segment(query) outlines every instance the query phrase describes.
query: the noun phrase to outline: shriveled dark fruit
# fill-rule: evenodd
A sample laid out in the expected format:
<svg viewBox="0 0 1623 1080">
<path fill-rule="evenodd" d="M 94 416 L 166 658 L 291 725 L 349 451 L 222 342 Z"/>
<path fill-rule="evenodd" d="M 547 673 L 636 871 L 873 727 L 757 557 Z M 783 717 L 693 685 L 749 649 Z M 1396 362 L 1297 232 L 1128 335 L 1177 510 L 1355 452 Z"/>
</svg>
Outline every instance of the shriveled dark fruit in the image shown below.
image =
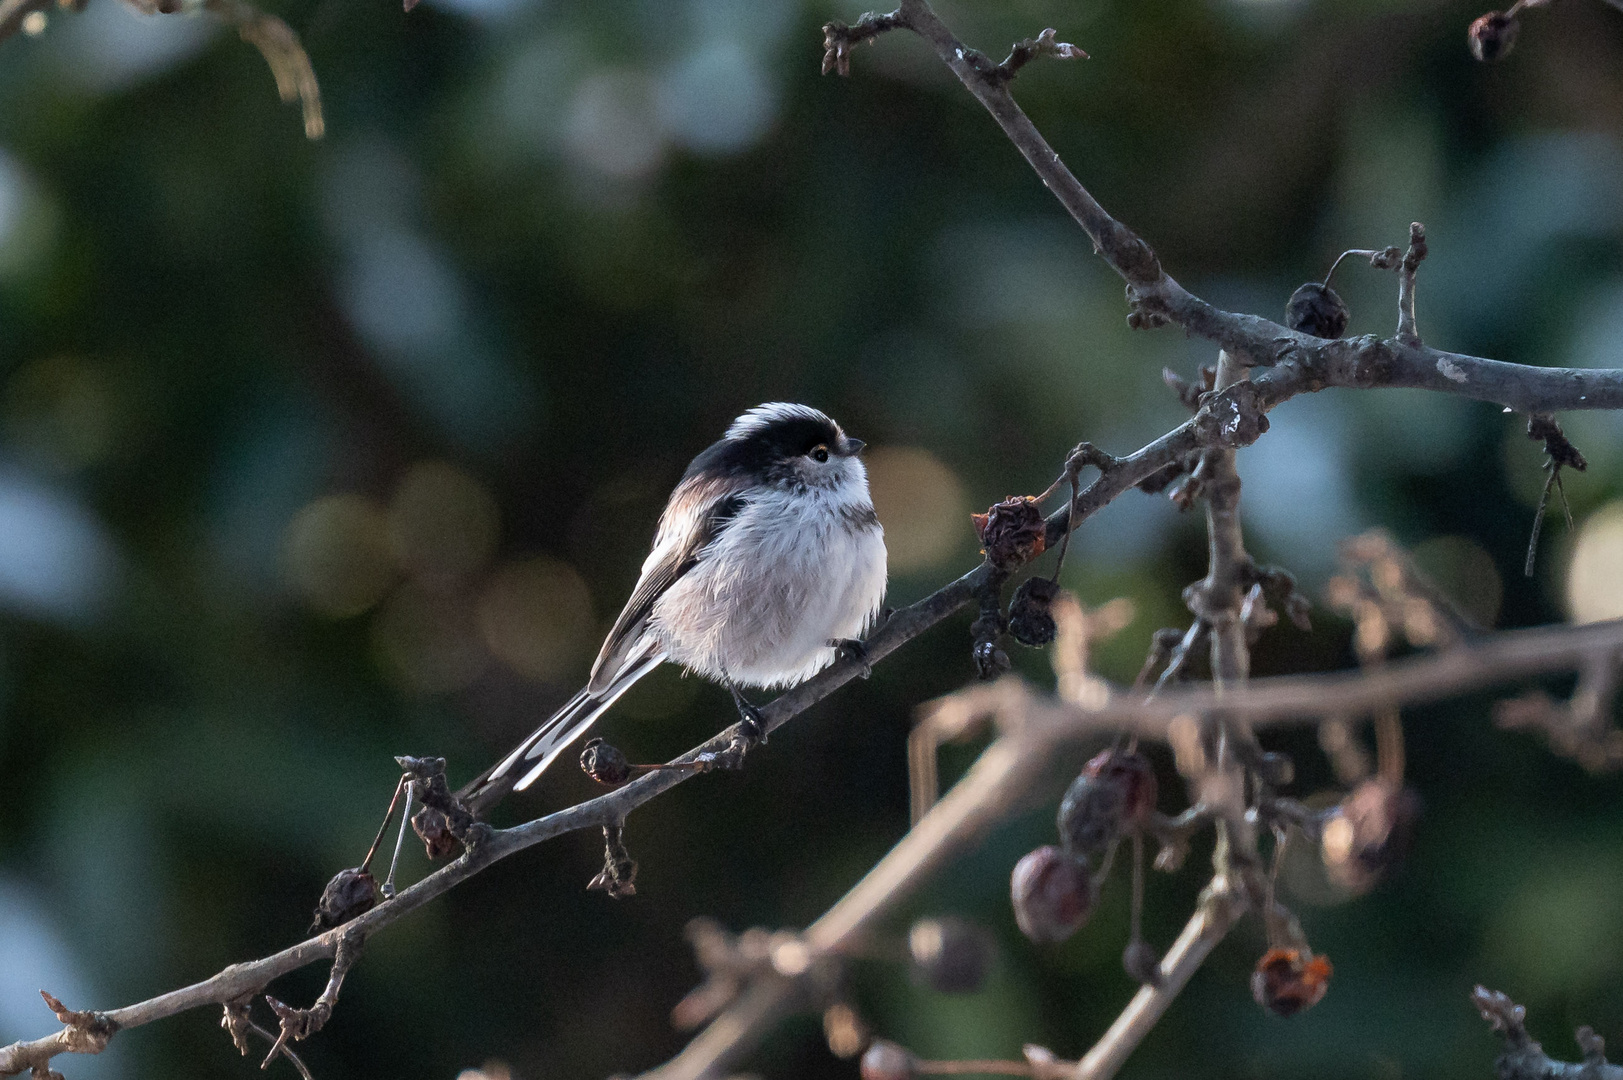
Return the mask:
<svg viewBox="0 0 1623 1080">
<path fill-rule="evenodd" d="M 1048 845 L 1030 852 L 1017 863 L 1011 876 L 1011 900 L 1018 927 L 1027 938 L 1038 943 L 1055 943 L 1065 940 L 1086 923 L 1096 903 L 1097 897 L 1087 860 L 1067 853 L 1059 847 Z"/>
<path fill-rule="evenodd" d="M 1349 319 L 1349 309 L 1340 296 L 1329 286 L 1316 282 L 1309 282 L 1298 287 L 1287 302 L 1286 325 L 1292 330 L 1321 338 L 1332 339 L 1340 338 L 1346 331 Z"/>
<path fill-rule="evenodd" d="M 876 1040 L 863 1055 L 860 1065 L 861 1080 L 912 1080 L 917 1074 L 915 1056 L 896 1043 L 885 1040 Z"/>
<path fill-rule="evenodd" d="M 1470 50 L 1474 58 L 1481 62 L 1494 62 L 1508 55 L 1513 48 L 1519 32 L 1519 22 L 1516 18 L 1501 12 L 1490 12 L 1473 21 L 1468 32 Z"/>
<path fill-rule="evenodd" d="M 444 858 L 455 852 L 461 845 L 452 832 L 446 815 L 437 809 L 425 806 L 411 818 L 412 828 L 425 845 L 425 850 L 431 861 Z"/>
<path fill-rule="evenodd" d="M 1318 1003 L 1325 995 L 1333 968 L 1324 956 L 1312 956 L 1294 948 L 1270 948 L 1259 961 L 1252 975 L 1252 988 L 1254 999 L 1267 1010 L 1281 1017 L 1289 1017 Z"/>
<path fill-rule="evenodd" d="M 584 745 L 580 758 L 581 769 L 596 782 L 607 785 L 623 783 L 630 777 L 631 767 L 623 753 L 600 738 L 593 738 Z"/>
<path fill-rule="evenodd" d="M 325 887 L 315 910 L 311 931 L 339 926 L 361 915 L 376 905 L 379 895 L 376 881 L 370 871 L 359 868 L 351 868 L 340 871 Z"/>
<path fill-rule="evenodd" d="M 1033 577 L 1022 583 L 1016 590 L 1010 604 L 1008 623 L 1009 633 L 1020 643 L 1029 647 L 1041 647 L 1053 641 L 1056 635 L 1056 623 L 1051 610 L 1052 603 L 1059 593 L 1058 583 L 1043 577 Z"/>
<path fill-rule="evenodd" d="M 1072 783 L 1063 797 L 1057 817 L 1057 826 L 1062 843 L 1072 854 L 1091 857 L 1107 848 L 1125 833 L 1142 828 L 1155 808 L 1158 784 L 1148 759 L 1138 752 L 1112 749 L 1095 756 Z"/>
<path fill-rule="evenodd" d="M 1128 975 L 1141 984 L 1156 987 L 1161 985 L 1160 958 L 1152 946 L 1141 939 L 1129 942 L 1123 953 L 1123 966 Z"/>
<path fill-rule="evenodd" d="M 1321 853 L 1328 875 L 1332 881 L 1355 893 L 1367 892 L 1406 856 L 1420 809 L 1420 800 L 1415 792 L 1379 777 L 1363 780 L 1325 819 L 1321 829 Z"/>
<path fill-rule="evenodd" d="M 993 946 L 990 935 L 982 928 L 955 916 L 920 919 L 912 927 L 908 938 L 915 976 L 935 990 L 947 993 L 970 993 L 981 989 L 993 959 Z"/>
<path fill-rule="evenodd" d="M 994 505 L 984 514 L 972 514 L 972 520 L 987 560 L 995 566 L 1009 571 L 1044 552 L 1046 544 L 1046 523 L 1036 500 L 1028 496 L 1014 496 Z"/>
<path fill-rule="evenodd" d="M 997 646 L 996 641 L 980 641 L 972 649 L 972 657 L 978 678 L 991 679 L 1008 672 L 1011 667 L 1011 662 L 1006 652 Z"/>
</svg>

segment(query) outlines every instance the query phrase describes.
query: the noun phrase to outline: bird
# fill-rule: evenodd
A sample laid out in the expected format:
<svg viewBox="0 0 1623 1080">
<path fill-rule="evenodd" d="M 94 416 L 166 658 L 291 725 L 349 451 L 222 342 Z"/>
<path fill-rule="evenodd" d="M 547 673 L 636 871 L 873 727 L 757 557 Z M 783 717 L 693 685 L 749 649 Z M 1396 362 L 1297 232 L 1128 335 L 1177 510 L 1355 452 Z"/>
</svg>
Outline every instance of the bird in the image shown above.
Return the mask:
<svg viewBox="0 0 1623 1080">
<path fill-rule="evenodd" d="M 743 688 L 776 689 L 801 684 L 845 652 L 864 657 L 861 639 L 878 617 L 887 584 L 887 552 L 860 453 L 865 447 L 823 412 L 805 405 L 773 401 L 748 410 L 734 420 L 721 439 L 694 458 L 668 499 L 638 582 L 600 649 L 586 685 L 502 759 L 459 793 L 473 806 L 528 787 L 635 683 L 665 662 L 728 688 L 738 709 L 746 748 L 765 739 L 761 713 L 742 693 Z"/>
</svg>

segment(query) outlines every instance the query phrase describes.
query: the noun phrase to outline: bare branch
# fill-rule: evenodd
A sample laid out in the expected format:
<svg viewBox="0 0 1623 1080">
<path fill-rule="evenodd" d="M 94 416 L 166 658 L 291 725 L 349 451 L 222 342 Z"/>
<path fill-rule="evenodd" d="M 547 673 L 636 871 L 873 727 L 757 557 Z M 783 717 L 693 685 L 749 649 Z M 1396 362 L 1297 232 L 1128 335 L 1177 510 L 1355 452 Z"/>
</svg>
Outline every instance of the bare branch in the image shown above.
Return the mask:
<svg viewBox="0 0 1623 1080">
<path fill-rule="evenodd" d="M 1525 1026 L 1525 1009 L 1501 992 L 1491 991 L 1480 985 L 1471 992 L 1472 1001 L 1495 1032 L 1504 1035 L 1505 1050 L 1494 1064 L 1498 1080 L 1623 1080 L 1623 1066 L 1609 1063 L 1605 1057 L 1603 1039 L 1587 1026 L 1578 1028 L 1575 1038 L 1585 1057 L 1578 1063 L 1553 1060 L 1545 1054 L 1540 1044 L 1532 1039 Z"/>
<path fill-rule="evenodd" d="M 1074 1074 L 1075 1080 L 1109 1080 L 1158 1021 L 1204 960 L 1247 910 L 1245 896 L 1229 889 L 1227 881 L 1219 876 L 1209 885 L 1189 922 L 1161 962 L 1156 985 L 1143 985 L 1105 1034 L 1080 1061 Z"/>
<path fill-rule="evenodd" d="M 900 10 L 886 14 L 872 13 L 865 14 L 853 25 L 835 21 L 824 25 L 824 55 L 820 72 L 825 75 L 834 69 L 842 76 L 848 76 L 851 51 L 855 46 L 864 42 L 872 42 L 879 34 L 906 25 Z"/>
<path fill-rule="evenodd" d="M 981 718 L 996 717 L 1004 734 L 871 872 L 802 935 L 801 971 L 812 959 L 853 948 L 880 919 L 912 895 L 925 879 L 1000 817 L 1060 746 L 1120 730 L 1162 740 L 1179 719 L 1215 713 L 1245 717 L 1253 727 L 1321 719 L 1327 711 L 1356 712 L 1427 700 L 1581 664 L 1598 649 L 1623 647 L 1623 621 L 1580 627 L 1560 626 L 1506 633 L 1460 645 L 1442 654 L 1397 662 L 1366 673 L 1268 678 L 1232 688 L 1174 691 L 1147 701 L 1130 694 L 1094 710 L 1032 693 L 1016 678 L 973 687 L 935 703 L 942 730 L 966 730 Z M 1144 1036 L 1213 947 L 1253 903 L 1254 882 L 1239 883 L 1219 873 L 1195 915 L 1160 966 L 1161 986 L 1142 989 L 1079 1067 L 1078 1076 L 1106 1080 Z M 675 1059 L 644 1075 L 643 1080 L 717 1080 L 738 1064 L 783 1017 L 809 1003 L 804 983 L 781 969 L 756 978 Z M 1177 821 L 1158 822 L 1158 830 L 1170 838 L 1212 814 L 1204 803 Z"/>
<path fill-rule="evenodd" d="M 1089 54 L 1075 45 L 1057 40 L 1057 31 L 1052 28 L 1044 29 L 1036 38 L 1028 38 L 1012 46 L 1010 55 L 996 67 L 997 76 L 1005 82 L 1011 81 L 1023 66 L 1039 56 L 1051 56 L 1057 59 L 1090 59 Z"/>
<path fill-rule="evenodd" d="M 308 139 L 319 139 L 324 135 L 325 127 L 318 82 L 312 65 L 296 33 L 282 19 L 261 10 L 246 0 L 203 0 L 203 6 L 237 29 L 242 39 L 258 49 L 271 69 L 281 101 L 290 103 L 296 101 L 301 103 L 305 134 Z"/>
<path fill-rule="evenodd" d="M 1410 317 L 1400 322 L 1401 333 L 1388 341 L 1370 336 L 1332 341 L 1293 331 L 1268 319 L 1221 310 L 1188 292 L 1165 272 L 1149 244 L 1107 212 L 1068 169 L 1009 93 L 1008 82 L 984 56 L 959 41 L 925 0 L 905 0 L 891 25 L 909 27 L 926 39 L 969 92 L 986 108 L 1032 168 L 1092 240 L 1095 250 L 1128 282 L 1129 324 L 1149 328 L 1171 322 L 1224 348 L 1245 364 L 1274 368 L 1256 379 L 1261 406 L 1266 410 L 1294 395 L 1331 386 L 1355 388 L 1392 387 L 1423 388 L 1496 403 L 1524 412 L 1623 408 L 1623 369 L 1544 368 L 1500 362 L 1429 348 L 1412 336 L 1413 272 L 1423 254 L 1423 236 L 1414 238 L 1397 270 Z M 1379 251 L 1371 263 L 1386 267 Z"/>
<path fill-rule="evenodd" d="M 1415 222 L 1410 225 L 1410 242 L 1399 269 L 1399 322 L 1396 334 L 1399 341 L 1416 345 L 1420 343 L 1415 316 L 1415 279 L 1418 266 L 1428 253 L 1423 224 Z"/>
</svg>

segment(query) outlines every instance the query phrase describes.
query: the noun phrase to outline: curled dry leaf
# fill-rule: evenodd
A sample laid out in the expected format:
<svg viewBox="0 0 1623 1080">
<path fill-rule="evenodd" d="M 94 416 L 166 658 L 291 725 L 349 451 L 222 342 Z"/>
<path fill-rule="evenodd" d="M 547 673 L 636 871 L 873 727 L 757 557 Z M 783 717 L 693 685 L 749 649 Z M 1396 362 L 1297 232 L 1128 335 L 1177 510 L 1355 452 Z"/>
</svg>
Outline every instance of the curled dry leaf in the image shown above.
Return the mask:
<svg viewBox="0 0 1623 1080">
<path fill-rule="evenodd" d="M 992 564 L 1004 569 L 1013 569 L 1041 554 L 1046 549 L 1046 524 L 1035 499 L 1028 496 L 1013 496 L 994 505 L 985 513 L 971 515 L 983 552 Z"/>
<path fill-rule="evenodd" d="M 1326 957 L 1312 955 L 1296 948 L 1270 948 L 1258 962 L 1251 979 L 1254 999 L 1267 1010 L 1281 1017 L 1289 1017 L 1318 1003 L 1325 995 L 1333 969 Z"/>
</svg>

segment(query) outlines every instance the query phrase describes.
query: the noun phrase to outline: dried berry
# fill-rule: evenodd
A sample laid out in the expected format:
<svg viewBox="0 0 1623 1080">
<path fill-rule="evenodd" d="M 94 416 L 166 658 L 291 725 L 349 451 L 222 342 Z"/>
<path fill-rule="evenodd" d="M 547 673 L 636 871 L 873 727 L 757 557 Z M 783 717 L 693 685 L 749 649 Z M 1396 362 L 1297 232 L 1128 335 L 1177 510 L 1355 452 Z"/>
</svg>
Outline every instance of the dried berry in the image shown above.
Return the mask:
<svg viewBox="0 0 1623 1080">
<path fill-rule="evenodd" d="M 411 818 L 412 828 L 424 844 L 427 855 L 432 861 L 447 857 L 456 851 L 461 845 L 451 830 L 448 818 L 443 812 L 432 807 L 424 807 Z"/>
<path fill-rule="evenodd" d="M 861 1080 L 912 1080 L 917 1075 L 915 1058 L 909 1051 L 895 1043 L 884 1040 L 876 1040 L 863 1055 L 860 1065 Z"/>
<path fill-rule="evenodd" d="M 1287 302 L 1286 325 L 1292 330 L 1321 338 L 1332 339 L 1340 338 L 1346 331 L 1349 319 L 1349 309 L 1340 296 L 1326 284 L 1311 281 L 1298 287 Z"/>
<path fill-rule="evenodd" d="M 993 959 L 993 948 L 990 936 L 984 929 L 960 918 L 946 917 L 921 919 L 912 926 L 909 936 L 909 947 L 916 977 L 937 991 L 948 993 L 970 993 L 981 989 Z"/>
<path fill-rule="evenodd" d="M 1420 808 L 1419 798 L 1412 790 L 1400 787 L 1379 776 L 1361 782 L 1326 818 L 1321 830 L 1322 855 L 1330 880 L 1355 893 L 1366 892 L 1406 856 Z"/>
<path fill-rule="evenodd" d="M 1112 749 L 1095 756 L 1072 783 L 1063 797 L 1057 818 L 1059 834 L 1066 849 L 1076 855 L 1091 856 L 1110 846 L 1124 833 L 1141 829 L 1156 806 L 1157 784 L 1152 766 L 1139 752 Z"/>
<path fill-rule="evenodd" d="M 1161 986 L 1160 959 L 1153 947 L 1141 939 L 1129 941 L 1122 958 L 1124 969 L 1130 977 L 1141 984 L 1156 987 Z"/>
<path fill-rule="evenodd" d="M 1011 663 L 1006 652 L 997 646 L 995 641 L 977 641 L 972 651 L 972 657 L 978 678 L 990 679 L 1010 671 Z"/>
<path fill-rule="evenodd" d="M 1053 641 L 1056 634 L 1056 623 L 1051 611 L 1051 606 L 1059 591 L 1058 583 L 1047 578 L 1035 577 L 1024 582 L 1017 588 L 1010 604 L 1008 626 L 1010 634 L 1022 644 L 1031 647 L 1041 647 Z"/>
<path fill-rule="evenodd" d="M 601 784 L 621 784 L 630 777 L 631 767 L 622 751 L 595 737 L 584 745 L 580 758 L 580 764 L 583 771 L 595 781 Z"/>
<path fill-rule="evenodd" d="M 330 929 L 348 922 L 374 907 L 378 901 L 379 895 L 376 880 L 367 869 L 351 868 L 340 871 L 325 887 L 315 910 L 311 931 Z"/>
<path fill-rule="evenodd" d="M 1014 496 L 994 505 L 984 514 L 972 514 L 972 521 L 986 557 L 993 565 L 1006 570 L 1014 569 L 1042 553 L 1046 545 L 1046 524 L 1035 499 L 1025 496 Z"/>
<path fill-rule="evenodd" d="M 1281 1017 L 1289 1017 L 1318 1003 L 1325 995 L 1332 972 L 1331 963 L 1322 956 L 1314 956 L 1294 948 L 1270 948 L 1259 961 L 1252 976 L 1252 989 L 1255 1000 L 1266 1009 Z"/>
<path fill-rule="evenodd" d="M 1011 877 L 1011 899 L 1018 927 L 1026 937 L 1037 943 L 1057 943 L 1069 937 L 1087 921 L 1096 903 L 1096 893 L 1087 859 L 1068 854 L 1058 847 L 1048 845 L 1030 852 L 1016 864 Z"/>
<path fill-rule="evenodd" d="M 1515 18 L 1502 12 L 1491 12 L 1476 19 L 1470 26 L 1468 34 L 1470 50 L 1475 59 L 1482 62 L 1492 62 L 1502 59 L 1512 50 L 1519 32 L 1519 21 Z"/>
</svg>

